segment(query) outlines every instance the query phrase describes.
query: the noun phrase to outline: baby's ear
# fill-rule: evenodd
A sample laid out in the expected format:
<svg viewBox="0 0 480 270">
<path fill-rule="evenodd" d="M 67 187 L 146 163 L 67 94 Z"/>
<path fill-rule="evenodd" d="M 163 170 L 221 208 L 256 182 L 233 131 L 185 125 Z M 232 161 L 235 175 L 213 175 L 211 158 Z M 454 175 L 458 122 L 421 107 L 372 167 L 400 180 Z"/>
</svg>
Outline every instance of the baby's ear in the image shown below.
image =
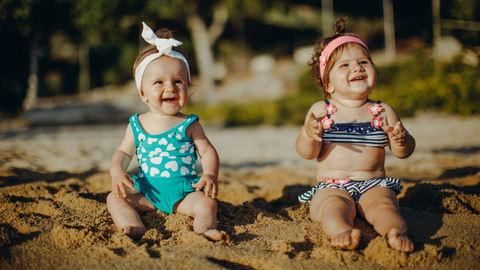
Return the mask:
<svg viewBox="0 0 480 270">
<path fill-rule="evenodd" d="M 327 93 L 331 94 L 334 93 L 334 89 L 331 83 L 329 83 L 326 87 L 326 89 L 325 87 Z"/>
<path fill-rule="evenodd" d="M 143 102 L 148 103 L 148 100 L 145 95 L 142 88 L 141 90 L 140 88 L 140 92 L 141 98 Z"/>
</svg>

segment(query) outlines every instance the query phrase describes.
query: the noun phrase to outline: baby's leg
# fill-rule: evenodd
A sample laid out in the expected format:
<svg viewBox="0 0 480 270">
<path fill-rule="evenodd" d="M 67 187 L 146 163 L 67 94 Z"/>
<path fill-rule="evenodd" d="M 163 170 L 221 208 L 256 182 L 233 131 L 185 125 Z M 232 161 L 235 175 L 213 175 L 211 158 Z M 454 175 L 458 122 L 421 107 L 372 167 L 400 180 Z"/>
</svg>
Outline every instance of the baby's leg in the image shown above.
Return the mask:
<svg viewBox="0 0 480 270">
<path fill-rule="evenodd" d="M 386 237 L 391 248 L 404 252 L 411 252 L 414 248 L 413 244 L 407 235 L 407 229 L 406 224 L 402 216 L 401 216 L 397 198 L 393 190 L 383 187 L 377 186 L 366 191 L 360 198 L 358 205 L 360 215 L 364 217 L 369 223 L 373 225 L 375 230 L 381 235 Z"/>
<path fill-rule="evenodd" d="M 205 196 L 205 193 L 201 192 L 192 192 L 186 197 L 182 200 L 177 203 L 174 212 L 176 212 L 184 214 L 194 218 L 194 230 L 196 233 L 204 235 L 208 239 L 216 241 L 220 240 L 224 238 L 227 240 L 229 238 L 226 232 L 217 230 L 217 204 L 215 200 L 210 197 Z"/>
<path fill-rule="evenodd" d="M 123 233 L 129 235 L 133 238 L 138 238 L 142 237 L 146 230 L 138 214 L 138 212 L 142 213 L 157 210 L 140 191 L 135 191 L 127 190 L 127 196 L 125 199 L 121 197 L 119 198 L 115 197 L 113 193 L 110 193 L 107 197 L 107 207 L 118 230 Z"/>
<path fill-rule="evenodd" d="M 361 234 L 359 230 L 353 228 L 353 221 L 356 215 L 356 206 L 355 202 L 350 194 L 343 190 L 339 189 L 324 188 L 317 191 L 311 201 L 310 209 L 311 219 L 315 222 L 321 223 L 327 233 L 333 237 L 330 242 L 331 246 L 346 249 L 354 249 L 358 246 Z"/>
</svg>

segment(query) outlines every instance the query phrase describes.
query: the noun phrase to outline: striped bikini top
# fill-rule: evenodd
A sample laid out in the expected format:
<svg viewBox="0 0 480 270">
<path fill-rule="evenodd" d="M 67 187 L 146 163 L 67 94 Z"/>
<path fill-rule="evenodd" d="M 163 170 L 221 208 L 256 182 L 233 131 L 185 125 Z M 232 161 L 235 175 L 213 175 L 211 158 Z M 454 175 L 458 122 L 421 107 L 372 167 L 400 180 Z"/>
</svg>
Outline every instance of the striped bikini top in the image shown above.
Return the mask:
<svg viewBox="0 0 480 270">
<path fill-rule="evenodd" d="M 378 114 L 383 110 L 379 101 L 372 105 L 368 106 L 368 112 L 374 115 L 371 122 L 353 123 L 335 123 L 330 117 L 333 113 L 337 111 L 337 108 L 327 100 L 325 100 L 325 108 L 328 112 L 327 116 L 322 119 L 322 123 L 324 128 L 323 135 L 323 142 L 328 143 L 348 143 L 372 146 L 383 148 L 388 144 L 387 134 L 380 128 L 383 126 L 382 117 Z"/>
</svg>

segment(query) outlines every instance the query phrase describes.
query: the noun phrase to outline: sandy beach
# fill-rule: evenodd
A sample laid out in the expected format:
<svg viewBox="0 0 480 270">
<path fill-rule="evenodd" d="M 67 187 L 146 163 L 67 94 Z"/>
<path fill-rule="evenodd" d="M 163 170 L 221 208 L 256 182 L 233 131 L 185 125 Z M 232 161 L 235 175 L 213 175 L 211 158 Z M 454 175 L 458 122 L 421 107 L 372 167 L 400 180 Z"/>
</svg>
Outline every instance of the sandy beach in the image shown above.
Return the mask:
<svg viewBox="0 0 480 270">
<path fill-rule="evenodd" d="M 424 113 L 413 118 L 404 119 L 404 125 L 417 141 L 417 149 L 411 157 L 401 160 L 387 152 L 386 166 L 389 177 L 402 178 L 405 189 L 399 197 L 402 213 L 409 227 L 409 235 L 416 246 L 414 252 L 406 254 L 390 249 L 383 237 L 379 236 L 367 222 L 357 217 L 354 226 L 363 232 L 359 249 L 352 251 L 336 250 L 328 246 L 329 239 L 320 226 L 309 219 L 309 204 L 300 204 L 295 198 L 315 184 L 315 161 L 301 159 L 294 150 L 294 143 L 300 127 L 296 126 L 274 127 L 268 126 L 236 128 L 206 127 L 206 133 L 218 151 L 221 159 L 218 205 L 218 228 L 226 231 L 232 237 L 230 242 L 211 242 L 193 232 L 191 219 L 180 214 L 167 215 L 159 211 L 148 213 L 141 216 L 148 230 L 142 239 L 135 241 L 117 232 L 107 209 L 105 201 L 110 188 L 109 166 L 111 157 L 124 135 L 126 124 L 14 128 L 2 125 L 0 133 L 0 269 L 149 269 L 387 269 L 405 267 L 417 269 L 480 269 L 480 117 L 460 117 L 430 113 Z M 128 171 L 134 174 L 137 165 L 133 162 Z"/>
</svg>

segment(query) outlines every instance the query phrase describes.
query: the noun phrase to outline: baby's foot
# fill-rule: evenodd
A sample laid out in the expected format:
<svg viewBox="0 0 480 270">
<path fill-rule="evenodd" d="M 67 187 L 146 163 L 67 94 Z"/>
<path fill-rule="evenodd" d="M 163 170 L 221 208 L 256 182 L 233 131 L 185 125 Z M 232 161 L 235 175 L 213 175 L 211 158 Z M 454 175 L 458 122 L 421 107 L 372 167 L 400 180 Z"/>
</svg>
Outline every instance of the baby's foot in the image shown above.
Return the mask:
<svg viewBox="0 0 480 270">
<path fill-rule="evenodd" d="M 230 238 L 228 234 L 224 231 L 213 229 L 214 230 L 209 230 L 203 233 L 202 235 L 208 239 L 214 241 L 218 241 L 224 239 L 227 243 L 230 242 Z"/>
<path fill-rule="evenodd" d="M 131 226 L 128 226 L 124 227 L 119 230 L 120 232 L 121 233 L 129 236 L 133 239 L 140 239 L 146 232 L 146 231 L 145 227 Z"/>
<path fill-rule="evenodd" d="M 361 234 L 360 230 L 356 229 L 352 229 L 352 230 L 341 233 L 334 236 L 332 238 L 329 244 L 333 247 L 350 250 L 356 249 L 358 247 L 360 239 Z"/>
<path fill-rule="evenodd" d="M 404 252 L 409 252 L 413 251 L 414 247 L 413 243 L 408 239 L 406 235 L 400 234 L 399 234 L 397 229 L 393 228 L 388 232 L 388 233 L 386 237 L 388 245 L 393 249 Z"/>
</svg>

